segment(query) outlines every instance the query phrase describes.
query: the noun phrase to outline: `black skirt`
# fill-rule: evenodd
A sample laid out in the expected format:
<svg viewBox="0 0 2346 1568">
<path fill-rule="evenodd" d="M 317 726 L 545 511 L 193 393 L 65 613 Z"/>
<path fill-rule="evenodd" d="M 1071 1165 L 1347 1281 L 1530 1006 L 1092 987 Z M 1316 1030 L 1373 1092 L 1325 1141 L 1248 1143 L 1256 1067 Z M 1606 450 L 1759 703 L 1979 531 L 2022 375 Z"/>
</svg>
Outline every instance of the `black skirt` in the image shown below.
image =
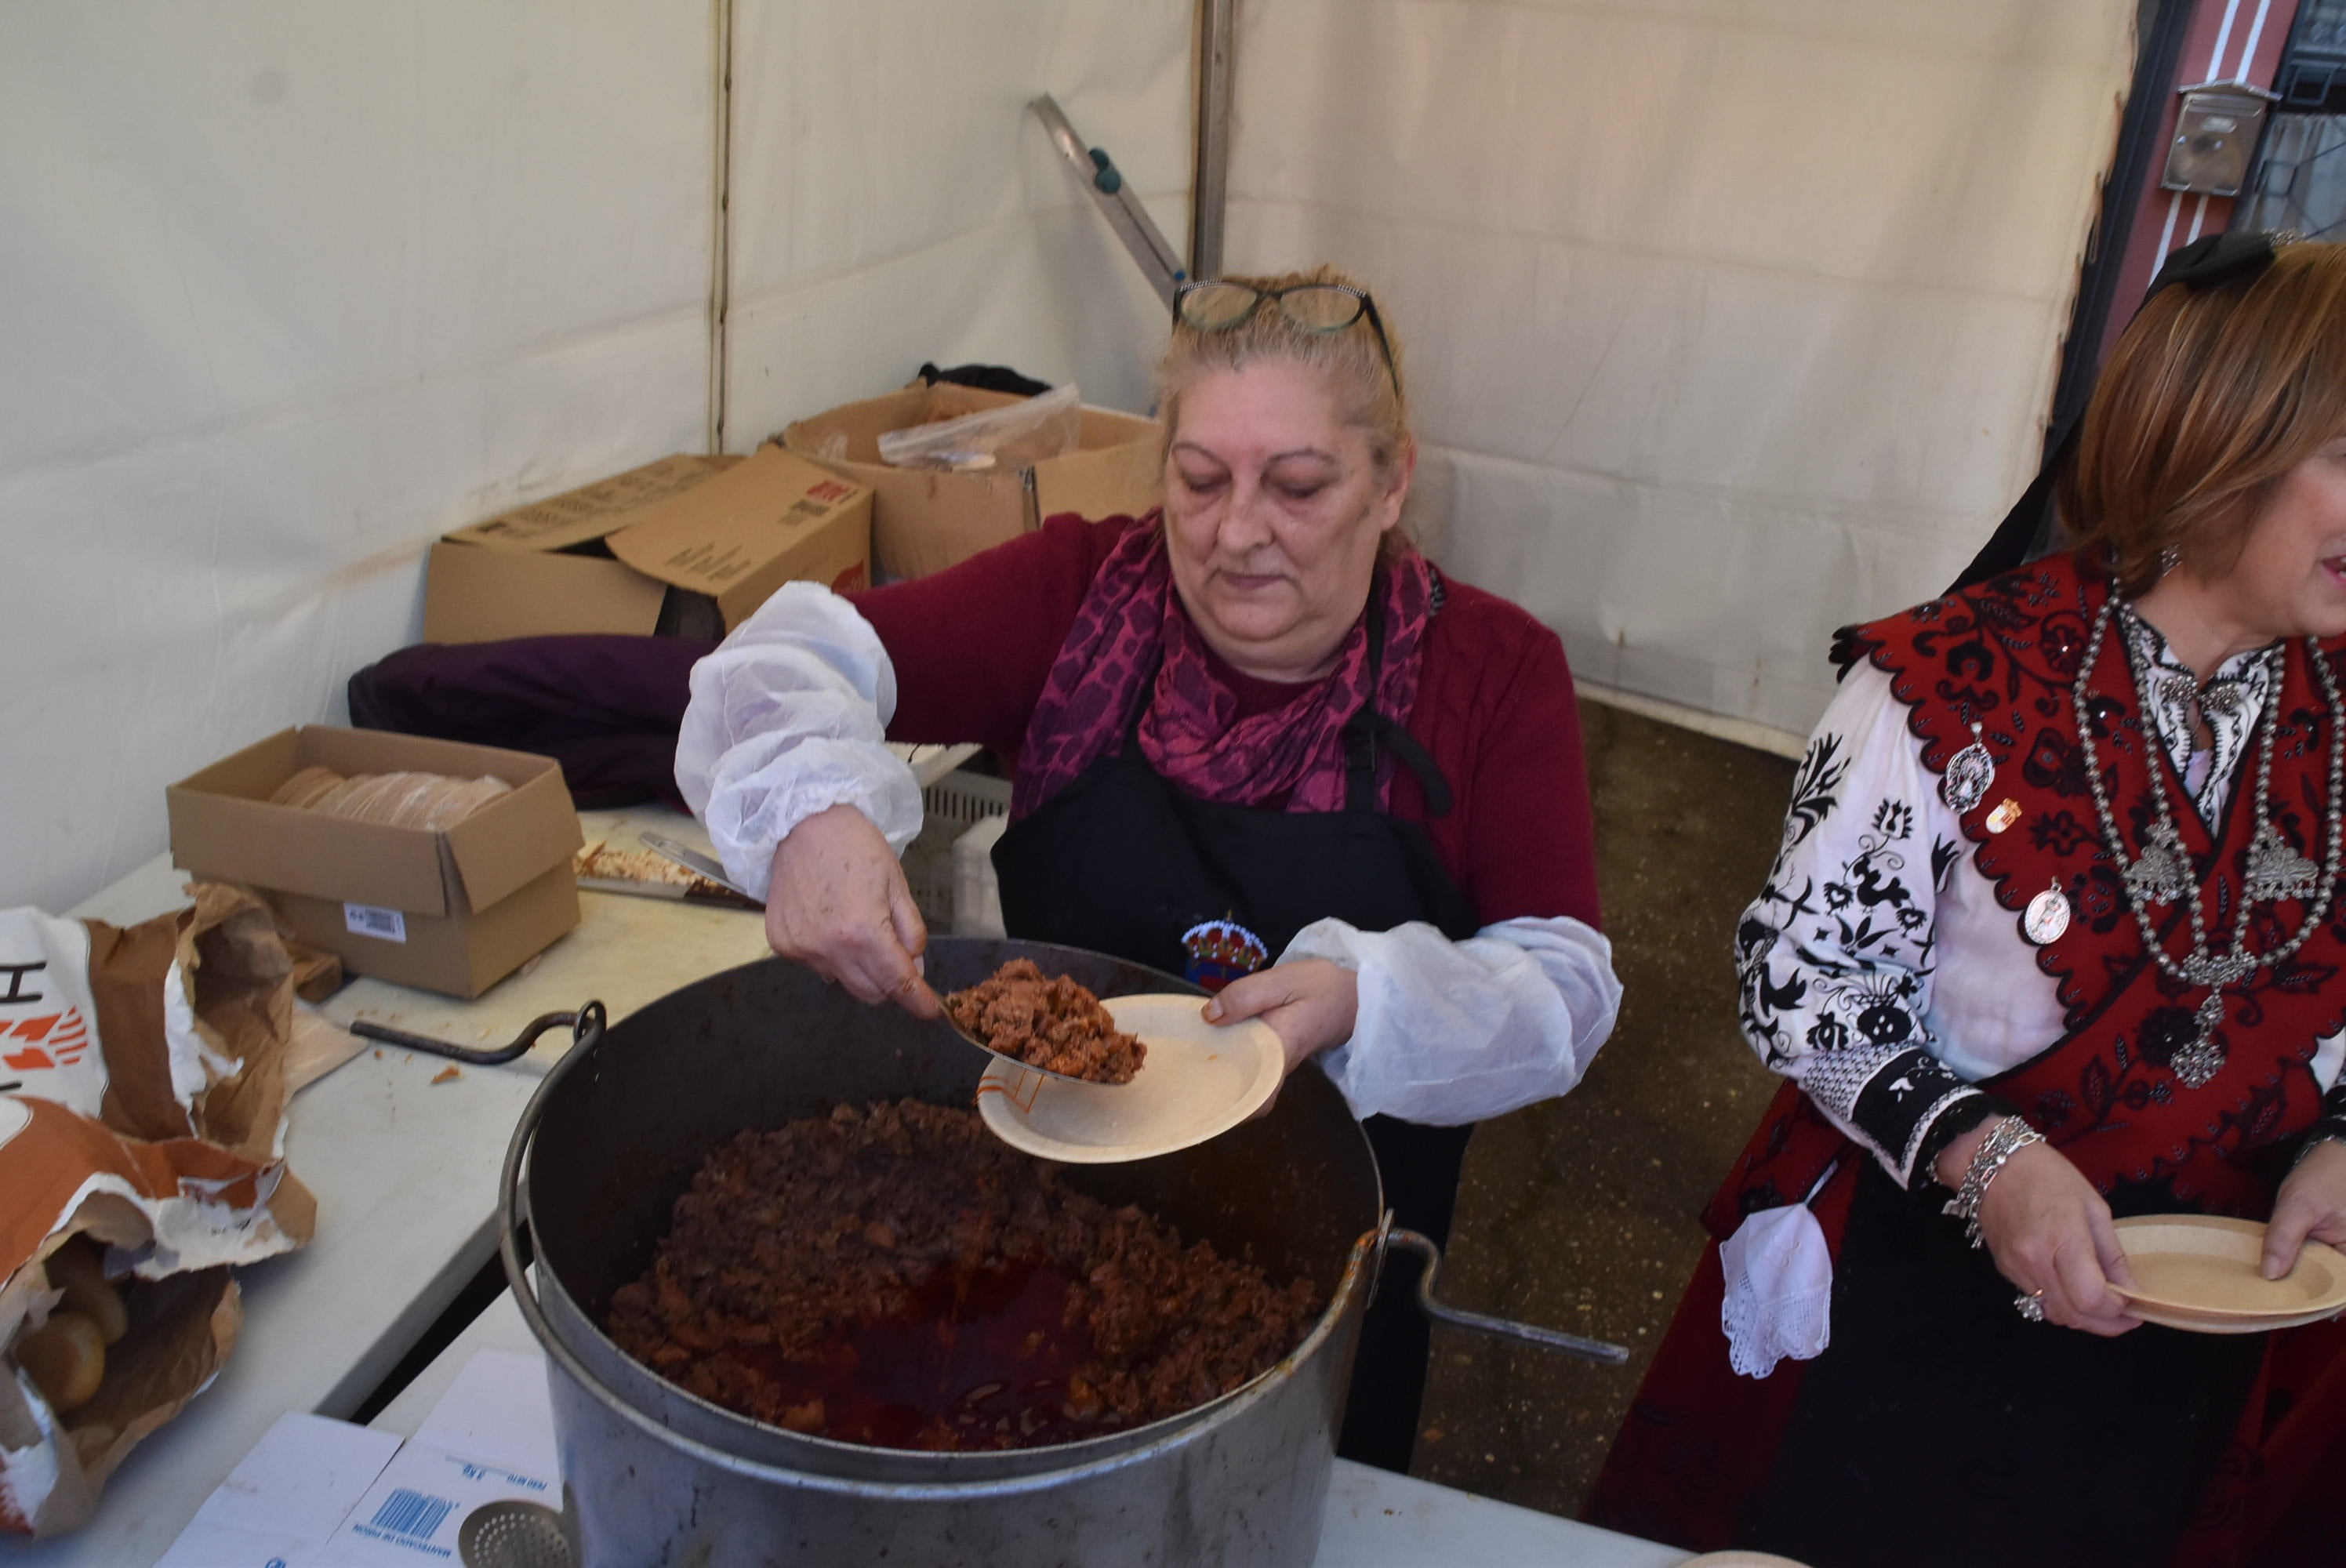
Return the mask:
<svg viewBox="0 0 2346 1568">
<path fill-rule="evenodd" d="M 2014 1308 L 2015 1289 L 1939 1210 L 1947 1195 L 1926 1181 L 1910 1195 L 1870 1162 L 1862 1171 L 1834 1276 L 1831 1346 L 1806 1368 L 1751 1544 L 1821 1568 L 2160 1568 L 2220 1459 L 2259 1364 L 2265 1336 L 2198 1336 L 2149 1325 L 2111 1340 L 2022 1319 Z M 2159 1194 L 2113 1200 L 2119 1213 L 2157 1211 Z"/>
</svg>

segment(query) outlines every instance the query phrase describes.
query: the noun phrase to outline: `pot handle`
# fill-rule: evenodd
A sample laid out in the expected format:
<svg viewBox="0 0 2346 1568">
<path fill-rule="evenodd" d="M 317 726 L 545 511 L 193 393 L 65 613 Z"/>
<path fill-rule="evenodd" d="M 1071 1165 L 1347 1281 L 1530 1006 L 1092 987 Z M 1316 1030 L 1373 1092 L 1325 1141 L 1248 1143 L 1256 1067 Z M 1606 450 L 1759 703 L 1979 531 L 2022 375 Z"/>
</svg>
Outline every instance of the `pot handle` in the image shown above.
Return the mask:
<svg viewBox="0 0 2346 1568">
<path fill-rule="evenodd" d="M 590 1000 L 574 1013 L 550 1013 L 534 1022 L 517 1044 L 525 1051 L 540 1032 L 564 1023 L 573 1027 L 573 1049 L 531 1095 L 515 1126 L 500 1175 L 497 1214 L 500 1252 L 510 1288 L 527 1319 L 538 1318 L 537 1303 L 526 1271 L 535 1259 L 535 1241 L 521 1189 L 526 1154 L 548 1097 L 562 1076 L 562 1068 L 583 1055 L 583 1049 L 598 1044 L 607 1027 L 607 1011 L 599 1001 Z"/>
<path fill-rule="evenodd" d="M 1385 1249 L 1397 1248 L 1416 1254 L 1423 1261 L 1416 1289 L 1417 1305 L 1429 1319 L 1464 1329 L 1521 1341 L 1605 1364 L 1620 1365 L 1627 1361 L 1629 1351 L 1623 1346 L 1452 1307 L 1436 1300 L 1433 1292 L 1442 1263 L 1440 1249 L 1430 1238 L 1413 1230 L 1387 1225 L 1382 1237 Z"/>
<path fill-rule="evenodd" d="M 600 1033 L 606 1019 L 602 1003 L 591 1001 L 576 1012 L 546 1013 L 529 1023 L 513 1041 L 502 1047 L 471 1048 L 361 1019 L 346 1026 L 353 1035 L 413 1051 L 447 1057 L 471 1065 L 493 1065 L 513 1061 L 527 1053 L 542 1034 L 562 1026 L 573 1030 L 574 1047 Z"/>
</svg>

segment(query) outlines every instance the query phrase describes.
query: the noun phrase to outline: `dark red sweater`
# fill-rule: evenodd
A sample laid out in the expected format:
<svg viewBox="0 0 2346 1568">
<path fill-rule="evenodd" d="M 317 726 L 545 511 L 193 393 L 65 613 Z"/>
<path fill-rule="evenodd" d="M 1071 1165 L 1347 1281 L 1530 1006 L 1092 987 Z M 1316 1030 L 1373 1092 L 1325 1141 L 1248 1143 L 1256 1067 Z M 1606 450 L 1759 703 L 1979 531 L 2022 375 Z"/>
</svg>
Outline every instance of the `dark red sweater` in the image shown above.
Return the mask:
<svg viewBox="0 0 2346 1568">
<path fill-rule="evenodd" d="M 1417 779 L 1406 767 L 1395 770 L 1390 808 L 1398 819 L 1421 824 L 1484 925 L 1512 918 L 1566 916 L 1599 923 L 1592 829 L 1574 690 L 1560 638 L 1512 603 L 1445 577 L 1446 601 L 1428 629 L 1418 699 L 1406 725 L 1450 781 L 1455 801 L 1447 816 L 1430 820 Z M 1094 575 L 1135 520 L 1117 517 L 1095 524 L 1069 514 L 940 574 L 849 596 L 876 630 L 894 663 L 899 697 L 889 738 L 907 742 L 983 742 L 1015 769 L 1031 715 Z M 1223 670 L 1246 712 L 1262 711 L 1295 690 Z"/>
</svg>

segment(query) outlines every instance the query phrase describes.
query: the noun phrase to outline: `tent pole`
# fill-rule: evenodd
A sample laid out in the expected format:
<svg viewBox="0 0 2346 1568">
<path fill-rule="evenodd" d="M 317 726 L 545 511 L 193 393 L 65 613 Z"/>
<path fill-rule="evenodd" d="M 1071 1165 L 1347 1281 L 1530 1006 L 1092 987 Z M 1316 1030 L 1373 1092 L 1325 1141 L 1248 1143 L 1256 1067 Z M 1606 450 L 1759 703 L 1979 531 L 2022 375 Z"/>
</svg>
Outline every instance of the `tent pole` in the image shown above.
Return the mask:
<svg viewBox="0 0 2346 1568">
<path fill-rule="evenodd" d="M 1202 279 L 1216 277 L 1221 270 L 1226 204 L 1236 0 L 1198 0 L 1198 80 L 1190 241 L 1190 276 Z"/>
<path fill-rule="evenodd" d="M 734 0 L 711 0 L 713 93 L 710 291 L 709 310 L 709 371 L 707 443 L 710 454 L 725 451 L 729 349 L 729 199 L 731 133 L 732 48 Z"/>
</svg>

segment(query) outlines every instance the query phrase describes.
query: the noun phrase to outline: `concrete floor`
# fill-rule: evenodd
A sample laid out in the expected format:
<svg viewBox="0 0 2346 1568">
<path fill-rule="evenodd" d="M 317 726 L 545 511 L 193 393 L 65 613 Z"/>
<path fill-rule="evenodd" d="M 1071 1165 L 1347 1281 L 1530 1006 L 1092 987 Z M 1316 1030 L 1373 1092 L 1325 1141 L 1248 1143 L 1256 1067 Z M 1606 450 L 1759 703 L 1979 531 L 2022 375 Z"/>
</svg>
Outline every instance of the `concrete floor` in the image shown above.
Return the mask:
<svg viewBox="0 0 2346 1568">
<path fill-rule="evenodd" d="M 1573 1095 L 1484 1125 L 1471 1145 L 1442 1294 L 1459 1305 L 1624 1342 L 1634 1353 L 1627 1368 L 1606 1367 L 1438 1328 L 1413 1472 L 1426 1479 L 1550 1512 L 1576 1515 L 1705 1240 L 1696 1219 L 1778 1087 L 1738 1033 L 1729 939 L 1738 915 L 1760 885 L 1778 845 L 1794 765 L 1790 761 L 1592 703 L 1581 709 L 1596 813 L 1601 898 L 1626 998 L 1615 1034 Z"/>
</svg>

